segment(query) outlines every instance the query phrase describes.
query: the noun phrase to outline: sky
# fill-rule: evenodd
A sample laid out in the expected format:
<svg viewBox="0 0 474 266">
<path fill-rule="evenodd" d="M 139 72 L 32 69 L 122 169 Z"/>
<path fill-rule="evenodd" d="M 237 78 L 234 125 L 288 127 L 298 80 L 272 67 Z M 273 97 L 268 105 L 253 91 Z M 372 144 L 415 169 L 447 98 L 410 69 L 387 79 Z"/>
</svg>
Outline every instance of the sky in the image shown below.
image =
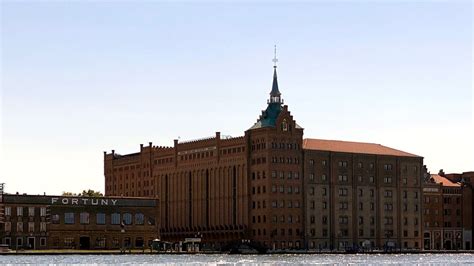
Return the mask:
<svg viewBox="0 0 474 266">
<path fill-rule="evenodd" d="M 254 123 L 264 108 L 271 88 L 273 48 L 277 44 L 279 87 L 286 104 L 299 125 L 305 128 L 304 137 L 378 143 L 422 156 L 429 170 L 436 174 L 440 168 L 447 172 L 474 171 L 473 41 L 473 7 L 470 1 L 323 1 L 293 3 L 262 1 L 226 2 L 88 1 L 2 1 L 1 5 L 0 74 L 0 178 L 9 193 L 58 194 L 64 191 L 79 192 L 85 189 L 104 191 L 103 152 L 114 149 L 121 154 L 138 152 L 140 143 L 173 146 L 173 139 L 190 140 L 215 135 L 216 130 L 225 135 L 240 136 Z"/>
</svg>

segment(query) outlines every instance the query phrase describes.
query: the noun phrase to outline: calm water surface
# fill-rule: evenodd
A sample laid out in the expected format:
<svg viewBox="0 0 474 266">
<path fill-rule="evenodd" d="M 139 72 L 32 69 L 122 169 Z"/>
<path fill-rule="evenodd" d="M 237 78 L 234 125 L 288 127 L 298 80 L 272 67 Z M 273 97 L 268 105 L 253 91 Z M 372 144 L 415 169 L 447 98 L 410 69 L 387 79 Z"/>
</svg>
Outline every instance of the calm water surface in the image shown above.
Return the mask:
<svg viewBox="0 0 474 266">
<path fill-rule="evenodd" d="M 335 265 L 339 264 L 346 265 L 379 265 L 383 264 L 400 265 L 444 265 L 451 264 L 474 265 L 474 254 L 425 254 L 417 255 L 411 254 L 385 255 L 367 255 L 363 254 L 345 255 L 331 255 L 319 254 L 317 255 L 54 255 L 36 255 L 0 256 L 0 264 L 111 264 L 155 264 L 178 265 L 184 264 L 191 265 L 295 265 L 306 265 L 310 264 L 317 265 Z"/>
</svg>

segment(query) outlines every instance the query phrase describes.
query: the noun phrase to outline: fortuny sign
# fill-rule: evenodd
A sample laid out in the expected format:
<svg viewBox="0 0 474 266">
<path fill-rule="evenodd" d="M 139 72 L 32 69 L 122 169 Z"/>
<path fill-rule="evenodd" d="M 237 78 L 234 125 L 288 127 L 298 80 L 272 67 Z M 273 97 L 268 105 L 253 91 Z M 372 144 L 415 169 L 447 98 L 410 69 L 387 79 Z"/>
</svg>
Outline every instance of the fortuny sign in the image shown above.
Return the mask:
<svg viewBox="0 0 474 266">
<path fill-rule="evenodd" d="M 117 199 L 109 199 L 87 198 L 82 198 L 62 197 L 52 197 L 51 200 L 51 204 L 54 205 L 82 205 L 103 206 L 116 206 L 118 201 Z"/>
</svg>

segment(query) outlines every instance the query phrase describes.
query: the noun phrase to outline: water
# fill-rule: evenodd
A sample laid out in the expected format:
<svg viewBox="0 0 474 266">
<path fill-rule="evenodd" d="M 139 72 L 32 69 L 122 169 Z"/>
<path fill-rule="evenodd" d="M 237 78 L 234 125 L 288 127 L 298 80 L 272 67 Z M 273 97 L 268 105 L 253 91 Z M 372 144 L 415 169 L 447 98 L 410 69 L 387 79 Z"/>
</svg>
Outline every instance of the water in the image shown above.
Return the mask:
<svg viewBox="0 0 474 266">
<path fill-rule="evenodd" d="M 183 264 L 192 265 L 304 265 L 379 265 L 383 264 L 398 265 L 442 265 L 453 264 L 474 265 L 474 254 L 398 254 L 394 255 L 384 254 L 375 255 L 359 254 L 344 254 L 290 255 L 191 255 L 168 255 L 163 255 L 14 255 L 0 256 L 0 264 L 58 264 L 146 264 L 179 265 Z"/>
</svg>

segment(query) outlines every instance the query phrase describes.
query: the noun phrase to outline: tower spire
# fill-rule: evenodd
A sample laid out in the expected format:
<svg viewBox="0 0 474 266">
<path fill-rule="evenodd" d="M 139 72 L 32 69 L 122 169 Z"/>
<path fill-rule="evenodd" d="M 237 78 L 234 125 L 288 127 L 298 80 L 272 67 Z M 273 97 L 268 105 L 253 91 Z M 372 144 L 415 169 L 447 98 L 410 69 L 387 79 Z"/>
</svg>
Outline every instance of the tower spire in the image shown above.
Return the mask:
<svg viewBox="0 0 474 266">
<path fill-rule="evenodd" d="M 274 67 L 276 70 L 277 66 L 277 61 L 278 63 L 277 54 L 277 47 L 278 46 L 274 45 L 274 59 L 272 60 L 274 64 L 273 68 Z"/>
<path fill-rule="evenodd" d="M 274 64 L 273 68 L 274 68 L 273 80 L 272 89 L 270 93 L 270 103 L 282 103 L 281 100 L 281 94 L 278 87 L 277 74 L 276 70 L 277 68 L 277 64 L 278 60 L 276 55 L 277 49 L 275 44 L 274 49 L 274 59 L 272 60 Z"/>
</svg>

